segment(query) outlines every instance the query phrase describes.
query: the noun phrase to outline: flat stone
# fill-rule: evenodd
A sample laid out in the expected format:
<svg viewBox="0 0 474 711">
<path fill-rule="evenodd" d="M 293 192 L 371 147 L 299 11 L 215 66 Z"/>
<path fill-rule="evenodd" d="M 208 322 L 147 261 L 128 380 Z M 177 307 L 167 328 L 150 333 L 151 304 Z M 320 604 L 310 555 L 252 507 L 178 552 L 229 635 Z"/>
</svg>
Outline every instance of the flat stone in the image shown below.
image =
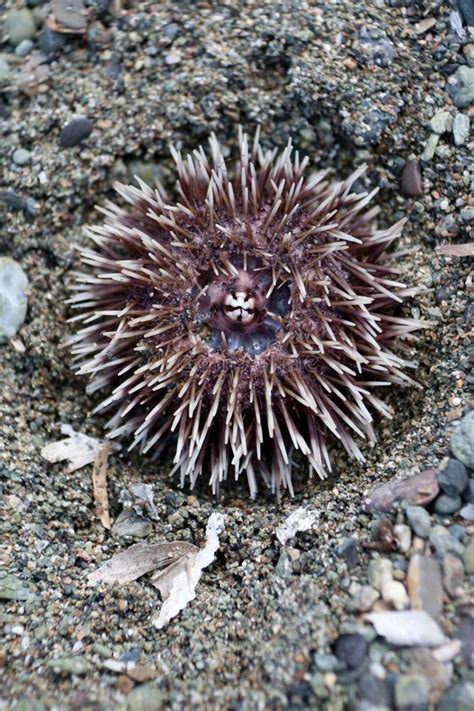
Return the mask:
<svg viewBox="0 0 474 711">
<path fill-rule="evenodd" d="M 0 257 L 0 344 L 10 340 L 16 333 L 22 324 L 26 316 L 27 308 L 27 296 L 29 286 L 27 276 L 19 264 L 9 257 Z"/>
<path fill-rule="evenodd" d="M 407 585 L 412 609 L 424 610 L 429 613 L 432 617 L 437 618 L 441 612 L 443 603 L 443 591 L 440 566 L 434 558 L 415 554 L 410 561 L 407 576 Z"/>
<path fill-rule="evenodd" d="M 443 584 L 445 589 L 451 598 L 455 599 L 463 594 L 463 584 L 465 575 L 463 562 L 457 555 L 447 552 L 442 561 L 443 579 Z"/>
<path fill-rule="evenodd" d="M 462 556 L 466 573 L 470 575 L 474 574 L 474 538 L 472 538 L 469 543 L 464 550 Z"/>
<path fill-rule="evenodd" d="M 402 611 L 371 612 L 367 616 L 368 621 L 373 624 L 378 634 L 386 638 L 388 642 L 398 646 L 422 646 L 426 647 L 439 646 L 446 642 L 446 638 L 436 621 L 425 610 L 406 610 Z"/>
<path fill-rule="evenodd" d="M 55 19 L 59 25 L 72 31 L 81 32 L 85 30 L 87 25 L 83 0 L 52 0 L 53 10 Z"/>
<path fill-rule="evenodd" d="M 450 443 L 450 447 L 451 451 L 457 459 L 470 469 L 474 469 L 474 411 L 470 411 L 460 422 L 454 431 Z"/>
<path fill-rule="evenodd" d="M 438 133 L 431 133 L 426 142 L 425 147 L 421 156 L 422 161 L 430 161 L 434 156 L 440 137 Z"/>
<path fill-rule="evenodd" d="M 448 82 L 447 87 L 449 93 L 455 105 L 459 108 L 468 108 L 474 100 L 474 68 L 466 65 L 461 65 L 456 71 L 453 76 Z"/>
<path fill-rule="evenodd" d="M 439 485 L 437 479 L 437 469 L 430 469 L 405 479 L 398 479 L 387 483 L 375 489 L 367 498 L 364 503 L 364 510 L 371 513 L 382 512 L 387 512 L 393 509 L 396 503 L 402 500 L 406 500 L 409 504 L 420 505 L 426 505 L 432 501 L 439 493 Z"/>
<path fill-rule="evenodd" d="M 419 506 L 408 506 L 405 512 L 411 528 L 418 537 L 424 539 L 429 537 L 431 529 L 431 518 L 426 509 Z"/>
</svg>

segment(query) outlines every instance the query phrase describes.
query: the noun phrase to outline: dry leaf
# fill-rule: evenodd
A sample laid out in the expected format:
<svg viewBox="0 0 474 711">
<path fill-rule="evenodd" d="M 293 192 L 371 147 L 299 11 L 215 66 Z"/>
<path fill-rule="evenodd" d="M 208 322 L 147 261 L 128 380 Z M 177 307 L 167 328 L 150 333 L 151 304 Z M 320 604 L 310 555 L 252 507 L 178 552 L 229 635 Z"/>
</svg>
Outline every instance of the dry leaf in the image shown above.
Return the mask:
<svg viewBox="0 0 474 711">
<path fill-rule="evenodd" d="M 286 518 L 284 522 L 277 527 L 276 532 L 276 536 L 282 545 L 286 545 L 288 540 L 295 536 L 296 533 L 300 531 L 306 531 L 312 528 L 319 518 L 319 514 L 316 510 L 312 510 L 302 506 L 297 509 Z"/>
<path fill-rule="evenodd" d="M 422 646 L 429 647 L 441 645 L 448 641 L 435 620 L 425 610 L 410 610 L 408 611 L 393 611 L 371 613 L 366 617 L 374 626 L 378 634 L 386 638 L 388 642 L 398 646 Z"/>
<path fill-rule="evenodd" d="M 65 424 L 61 426 L 61 433 L 69 436 L 65 439 L 61 440 L 49 444 L 42 448 L 41 455 L 51 463 L 55 463 L 66 460 L 69 461 L 68 471 L 72 472 L 94 462 L 100 446 L 104 444 L 103 440 L 96 439 L 75 431 L 70 425 Z M 111 447 L 116 450 L 120 449 L 120 445 L 114 444 Z"/>
<path fill-rule="evenodd" d="M 469 243 L 461 244 L 447 244 L 440 246 L 437 250 L 440 254 L 448 256 L 461 257 L 470 256 L 474 256 L 474 242 Z"/>
<path fill-rule="evenodd" d="M 92 585 L 103 582 L 111 584 L 116 583 L 126 583 L 135 580 L 153 570 L 173 565 L 177 561 L 191 552 L 196 553 L 199 549 L 190 543 L 178 542 L 151 544 L 138 543 L 115 555 L 99 568 L 88 575 L 88 582 Z"/>
<path fill-rule="evenodd" d="M 107 479 L 108 459 L 111 449 L 110 443 L 106 443 L 99 446 L 94 462 L 92 477 L 95 506 L 96 513 L 104 528 L 110 529 L 111 525 L 107 487 Z"/>
<path fill-rule="evenodd" d="M 224 516 L 219 513 L 212 513 L 209 519 L 206 530 L 206 543 L 197 553 L 190 553 L 170 567 L 153 577 L 153 583 L 159 590 L 164 601 L 159 613 L 153 617 L 153 623 L 158 629 L 162 628 L 185 607 L 189 602 L 195 598 L 195 590 L 203 569 L 209 565 L 214 560 L 215 554 L 219 546 L 219 535 L 224 527 Z"/>
</svg>

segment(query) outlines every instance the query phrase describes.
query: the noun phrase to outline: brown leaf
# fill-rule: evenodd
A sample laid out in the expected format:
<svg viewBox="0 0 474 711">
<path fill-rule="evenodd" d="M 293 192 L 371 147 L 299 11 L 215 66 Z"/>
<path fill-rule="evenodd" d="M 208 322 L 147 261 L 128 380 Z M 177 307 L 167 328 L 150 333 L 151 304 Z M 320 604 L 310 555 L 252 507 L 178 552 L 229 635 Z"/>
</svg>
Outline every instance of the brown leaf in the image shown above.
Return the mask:
<svg viewBox="0 0 474 711">
<path fill-rule="evenodd" d="M 169 543 L 150 544 L 138 543 L 115 555 L 96 570 L 88 574 L 88 582 L 92 585 L 103 582 L 108 583 L 125 583 L 135 580 L 153 570 L 171 566 L 184 556 L 199 550 L 190 543 L 177 541 Z"/>
</svg>

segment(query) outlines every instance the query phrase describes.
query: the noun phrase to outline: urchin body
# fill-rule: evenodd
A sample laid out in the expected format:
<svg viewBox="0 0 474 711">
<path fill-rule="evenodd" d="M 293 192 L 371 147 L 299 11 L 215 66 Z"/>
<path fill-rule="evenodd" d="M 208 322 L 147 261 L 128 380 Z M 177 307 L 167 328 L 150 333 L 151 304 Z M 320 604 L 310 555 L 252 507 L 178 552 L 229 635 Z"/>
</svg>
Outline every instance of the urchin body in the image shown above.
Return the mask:
<svg viewBox="0 0 474 711">
<path fill-rule="evenodd" d="M 126 210 L 109 203 L 104 224 L 87 230 L 97 248 L 81 248 L 82 261 L 90 271 L 78 274 L 72 304 L 81 311 L 74 320 L 82 325 L 70 341 L 80 373 L 90 376 L 89 391 L 101 390 L 107 395 L 97 409 L 111 409 L 110 436 L 133 436 L 132 447 L 157 454 L 166 443 L 174 447 L 174 471 L 180 471 L 181 482 L 194 483 L 201 472 L 208 472 L 213 491 L 231 474 L 235 478 L 246 475 L 252 497 L 256 494 L 258 475 L 277 493 L 283 487 L 292 491 L 291 472 L 294 451 L 299 450 L 322 479 L 330 468 L 328 442 L 338 439 L 351 456 L 363 460 L 353 436 L 374 439 L 370 408 L 389 416 L 388 408 L 372 391 L 373 386 L 412 382 L 403 371 L 407 363 L 392 351 L 393 341 L 420 327 L 420 322 L 394 316 L 392 307 L 411 291 L 395 279 L 398 271 L 390 265 L 386 249 L 401 232 L 402 222 L 382 231 L 375 227 L 377 208 L 365 209 L 373 194 L 350 192 L 363 167 L 341 182 L 327 182 L 325 171 L 303 178 L 307 161 L 292 156 L 291 145 L 277 157 L 274 152 L 263 153 L 256 138 L 250 150 L 246 135 L 240 135 L 240 156 L 230 173 L 216 138 L 210 140 L 210 158 L 201 148 L 184 160 L 173 150 L 179 177 L 177 202 L 171 202 L 162 188 L 153 189 L 140 181 L 139 187 L 118 186 L 118 191 L 132 207 Z"/>
</svg>

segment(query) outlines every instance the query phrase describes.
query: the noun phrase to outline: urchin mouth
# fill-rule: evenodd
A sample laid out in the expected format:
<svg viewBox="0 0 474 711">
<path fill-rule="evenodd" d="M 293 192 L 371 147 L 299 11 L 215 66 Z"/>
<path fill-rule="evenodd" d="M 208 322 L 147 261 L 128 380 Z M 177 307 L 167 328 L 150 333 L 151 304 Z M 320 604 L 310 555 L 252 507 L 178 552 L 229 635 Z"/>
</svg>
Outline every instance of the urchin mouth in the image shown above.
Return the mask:
<svg viewBox="0 0 474 711">
<path fill-rule="evenodd" d="M 283 318 L 290 310 L 289 296 L 290 292 L 286 284 L 277 285 L 274 289 L 269 289 L 268 275 L 264 270 L 252 271 L 240 270 L 233 278 L 221 277 L 211 279 L 202 289 L 198 298 L 198 321 L 205 328 L 201 333 L 211 349 L 235 351 L 241 350 L 251 357 L 255 357 L 266 351 L 275 341 L 283 326 Z"/>
</svg>

